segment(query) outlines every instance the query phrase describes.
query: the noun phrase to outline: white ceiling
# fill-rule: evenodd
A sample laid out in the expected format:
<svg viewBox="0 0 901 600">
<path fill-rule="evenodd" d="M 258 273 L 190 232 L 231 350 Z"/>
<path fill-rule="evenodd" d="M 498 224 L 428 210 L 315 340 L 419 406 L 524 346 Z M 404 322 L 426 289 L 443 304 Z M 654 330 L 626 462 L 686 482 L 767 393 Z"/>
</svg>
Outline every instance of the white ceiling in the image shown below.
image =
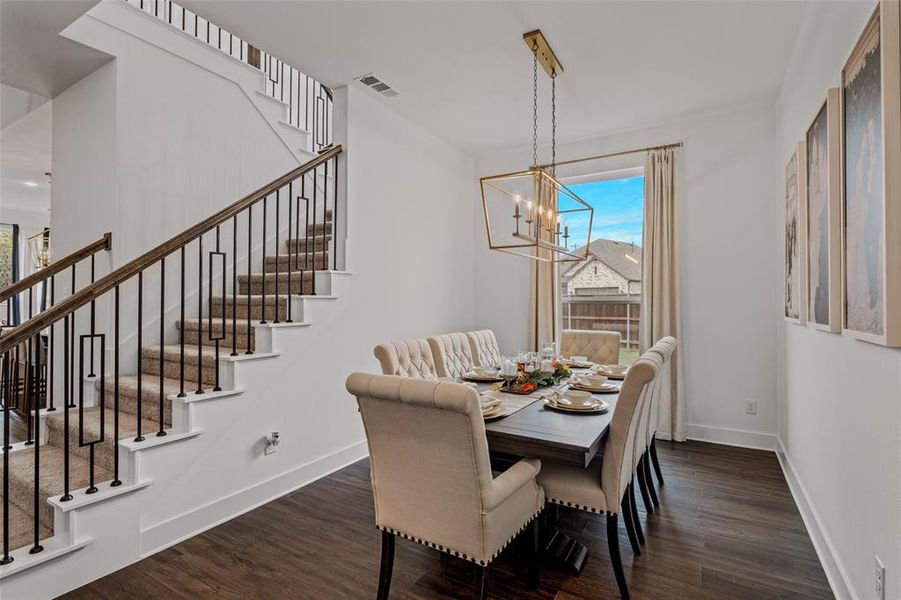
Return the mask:
<svg viewBox="0 0 901 600">
<path fill-rule="evenodd" d="M 58 34 L 66 27 L 96 4 L 100 0 L 1 0 L 0 5 L 0 82 L 44 97 L 53 98 L 70 86 L 110 60 L 111 56 L 68 39 Z"/>
<path fill-rule="evenodd" d="M 808 3 L 800 1 L 607 1 L 601 2 L 535 1 L 531 2 L 377 1 L 183 0 L 185 6 L 334 87 L 351 83 L 359 75 L 372 72 L 401 93 L 399 97 L 380 100 L 458 147 L 477 154 L 531 143 L 532 58 L 520 35 L 535 28 L 542 29 L 566 69 L 558 84 L 558 139 L 571 140 L 654 124 L 739 105 L 774 100 Z M 549 81 L 542 77 L 542 140 L 549 136 Z"/>
</svg>

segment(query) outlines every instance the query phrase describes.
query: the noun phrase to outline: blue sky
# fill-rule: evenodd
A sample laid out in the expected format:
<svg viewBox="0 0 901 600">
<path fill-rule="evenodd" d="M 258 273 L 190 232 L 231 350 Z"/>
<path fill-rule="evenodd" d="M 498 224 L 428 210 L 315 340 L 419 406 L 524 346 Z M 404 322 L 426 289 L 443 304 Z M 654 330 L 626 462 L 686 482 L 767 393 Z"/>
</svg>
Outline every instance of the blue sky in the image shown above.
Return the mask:
<svg viewBox="0 0 901 600">
<path fill-rule="evenodd" d="M 591 240 L 603 238 L 641 245 L 644 195 L 644 176 L 632 177 L 569 185 L 570 189 L 594 208 L 594 219 Z M 570 241 L 579 245 L 583 244 L 586 237 L 587 222 L 571 222 L 569 225 Z M 561 209 L 570 208 L 564 201 L 565 196 L 561 196 Z"/>
</svg>

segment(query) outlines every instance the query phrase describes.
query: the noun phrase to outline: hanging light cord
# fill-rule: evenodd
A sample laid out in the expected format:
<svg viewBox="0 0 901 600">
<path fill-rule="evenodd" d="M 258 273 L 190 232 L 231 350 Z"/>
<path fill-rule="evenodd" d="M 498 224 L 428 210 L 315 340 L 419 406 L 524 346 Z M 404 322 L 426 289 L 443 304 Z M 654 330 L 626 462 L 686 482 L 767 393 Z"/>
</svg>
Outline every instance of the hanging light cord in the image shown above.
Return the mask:
<svg viewBox="0 0 901 600">
<path fill-rule="evenodd" d="M 552 107 L 552 150 L 551 173 L 555 175 L 556 163 L 556 75 L 557 77 L 556 70 L 553 70 L 551 76 L 552 87 L 551 85 L 552 95 L 551 99 Z"/>
<path fill-rule="evenodd" d="M 538 79 L 538 62 L 537 53 L 538 47 L 537 42 L 533 42 L 532 50 L 533 52 L 533 158 L 532 167 L 538 167 Z"/>
</svg>

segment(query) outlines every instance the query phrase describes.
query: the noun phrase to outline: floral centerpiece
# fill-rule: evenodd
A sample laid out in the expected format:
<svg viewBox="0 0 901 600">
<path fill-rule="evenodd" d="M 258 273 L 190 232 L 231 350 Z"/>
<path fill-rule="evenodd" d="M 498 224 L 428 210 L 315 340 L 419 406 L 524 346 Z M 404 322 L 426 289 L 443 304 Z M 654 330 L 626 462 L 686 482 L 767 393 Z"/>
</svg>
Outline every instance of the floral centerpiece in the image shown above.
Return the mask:
<svg viewBox="0 0 901 600">
<path fill-rule="evenodd" d="M 507 378 L 501 387 L 501 391 L 523 394 L 528 394 L 541 387 L 556 385 L 571 375 L 571 371 L 569 367 L 556 359 L 550 359 L 551 370 L 536 369 L 530 372 L 526 370 L 524 363 L 519 363 L 516 378 Z"/>
</svg>

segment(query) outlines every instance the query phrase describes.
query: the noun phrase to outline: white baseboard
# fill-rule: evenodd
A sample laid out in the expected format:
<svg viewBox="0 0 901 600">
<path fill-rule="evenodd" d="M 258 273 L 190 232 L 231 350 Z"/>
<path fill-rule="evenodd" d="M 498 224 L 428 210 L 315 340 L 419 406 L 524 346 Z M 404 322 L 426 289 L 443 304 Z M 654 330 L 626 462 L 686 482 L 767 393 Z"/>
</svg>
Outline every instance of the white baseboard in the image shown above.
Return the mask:
<svg viewBox="0 0 901 600">
<path fill-rule="evenodd" d="M 747 448 L 775 451 L 776 447 L 776 435 L 768 433 L 693 424 L 685 424 L 687 439 Z"/>
<path fill-rule="evenodd" d="M 196 535 L 311 483 L 363 458 L 369 454 L 366 441 L 360 441 L 302 466 L 226 496 L 159 523 L 151 525 L 141 531 L 140 546 L 142 559 Z"/>
<path fill-rule="evenodd" d="M 797 474 L 785 450 L 782 440 L 777 438 L 776 454 L 791 492 L 829 583 L 835 597 L 840 600 L 853 600 L 861 597 L 855 591 L 846 570 L 839 559 L 834 547 L 822 525 L 815 507 Z"/>
</svg>

